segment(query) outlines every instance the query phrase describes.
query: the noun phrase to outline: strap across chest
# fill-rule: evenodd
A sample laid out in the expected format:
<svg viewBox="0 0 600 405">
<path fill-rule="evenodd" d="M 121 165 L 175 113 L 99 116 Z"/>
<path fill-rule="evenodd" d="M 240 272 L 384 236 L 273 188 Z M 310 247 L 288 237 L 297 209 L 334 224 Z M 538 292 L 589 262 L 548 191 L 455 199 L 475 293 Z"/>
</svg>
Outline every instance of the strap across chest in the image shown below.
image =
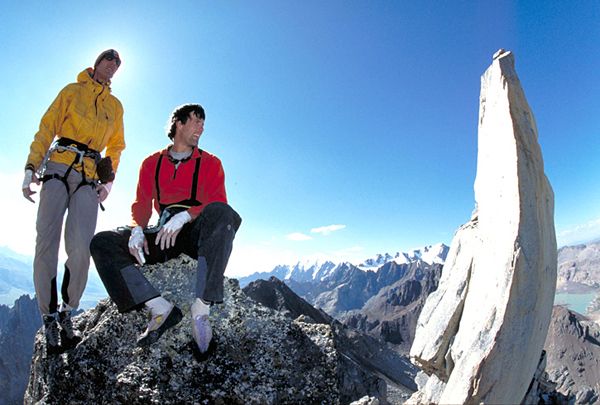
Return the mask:
<svg viewBox="0 0 600 405">
<path fill-rule="evenodd" d="M 199 150 L 199 156 L 195 160 L 195 167 L 193 177 L 192 175 L 192 180 L 190 197 L 186 200 L 181 201 L 176 203 L 172 203 L 167 205 L 161 202 L 160 182 L 159 180 L 161 167 L 164 154 L 160 154 L 157 164 L 155 174 L 155 185 L 157 196 L 157 200 L 159 204 L 161 212 L 168 206 L 177 205 L 190 207 L 195 206 L 201 205 L 201 203 L 197 198 L 197 187 L 200 168 L 201 166 L 202 150 Z"/>
</svg>

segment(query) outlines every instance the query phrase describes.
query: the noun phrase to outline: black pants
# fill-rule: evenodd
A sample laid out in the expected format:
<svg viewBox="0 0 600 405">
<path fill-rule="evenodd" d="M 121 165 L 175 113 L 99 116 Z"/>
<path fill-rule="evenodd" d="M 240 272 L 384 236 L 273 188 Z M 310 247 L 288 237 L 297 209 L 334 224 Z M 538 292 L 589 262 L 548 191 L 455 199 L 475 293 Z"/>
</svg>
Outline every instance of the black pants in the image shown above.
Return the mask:
<svg viewBox="0 0 600 405">
<path fill-rule="evenodd" d="M 205 301 L 219 303 L 223 301 L 223 279 L 235 235 L 241 223 L 241 218 L 228 204 L 218 202 L 209 204 L 193 222 L 185 224 L 177 237 L 175 245 L 168 249 L 162 250 L 155 244 L 156 234 L 145 234 L 148 244 L 149 254 L 144 253 L 146 258 L 146 264 L 162 263 L 183 253 L 198 260 L 198 275 L 196 295 Z M 120 312 L 125 312 L 139 307 L 147 301 L 161 294 L 152 286 L 136 265 L 136 260 L 129 252 L 128 243 L 131 231 L 125 228 L 115 231 L 106 231 L 96 234 L 91 241 L 90 250 L 100 276 L 111 298 L 116 304 Z"/>
</svg>

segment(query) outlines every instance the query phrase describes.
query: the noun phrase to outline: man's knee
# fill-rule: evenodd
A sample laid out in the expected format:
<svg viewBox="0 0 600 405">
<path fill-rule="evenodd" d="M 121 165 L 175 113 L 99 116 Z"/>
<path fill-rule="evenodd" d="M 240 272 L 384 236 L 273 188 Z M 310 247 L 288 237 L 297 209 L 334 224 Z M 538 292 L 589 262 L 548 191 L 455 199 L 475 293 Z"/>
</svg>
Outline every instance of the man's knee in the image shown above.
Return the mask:
<svg viewBox="0 0 600 405">
<path fill-rule="evenodd" d="M 217 223 L 222 224 L 233 227 L 236 232 L 241 224 L 242 220 L 238 213 L 229 205 L 227 203 L 219 202 L 215 202 L 206 206 L 203 211 L 203 215 L 209 218 L 216 220 Z"/>
<path fill-rule="evenodd" d="M 90 245 L 90 251 L 91 255 L 95 258 L 99 255 L 107 254 L 116 249 L 122 239 L 121 235 L 113 231 L 103 231 L 96 234 L 92 239 Z"/>
</svg>

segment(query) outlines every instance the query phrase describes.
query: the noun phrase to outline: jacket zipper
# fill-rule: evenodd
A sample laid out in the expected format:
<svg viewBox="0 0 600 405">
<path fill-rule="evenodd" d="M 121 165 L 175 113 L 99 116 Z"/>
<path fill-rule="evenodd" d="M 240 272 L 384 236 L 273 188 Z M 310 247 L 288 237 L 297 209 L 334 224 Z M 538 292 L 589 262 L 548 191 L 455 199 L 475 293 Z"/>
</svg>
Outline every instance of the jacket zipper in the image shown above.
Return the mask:
<svg viewBox="0 0 600 405">
<path fill-rule="evenodd" d="M 98 116 L 98 112 L 97 103 L 98 99 L 103 92 L 104 91 L 104 87 L 102 84 L 102 90 L 98 94 L 95 99 L 95 107 L 96 117 Z"/>
</svg>

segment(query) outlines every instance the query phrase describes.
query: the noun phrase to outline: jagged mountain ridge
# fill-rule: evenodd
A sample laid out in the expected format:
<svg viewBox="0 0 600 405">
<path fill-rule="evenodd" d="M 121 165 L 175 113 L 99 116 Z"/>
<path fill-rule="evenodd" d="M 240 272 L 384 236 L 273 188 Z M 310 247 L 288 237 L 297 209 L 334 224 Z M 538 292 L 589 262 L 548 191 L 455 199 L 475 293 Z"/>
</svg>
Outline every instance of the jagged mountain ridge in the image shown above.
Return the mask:
<svg viewBox="0 0 600 405">
<path fill-rule="evenodd" d="M 413 341 L 418 317 L 429 294 L 437 289 L 442 270 L 442 264 L 435 264 L 428 266 L 412 264 L 407 274 L 399 280 L 380 289 L 378 293 L 367 301 L 360 310 L 350 311 L 341 317 L 344 324 L 357 329 L 363 331 L 394 345 L 399 352 L 407 354 Z"/>
<path fill-rule="evenodd" d="M 384 254 L 362 262 L 362 268 L 349 262 L 344 262 L 337 264 L 329 261 L 322 263 L 298 263 L 293 266 L 279 265 L 269 272 L 255 273 L 247 277 L 240 278 L 240 286 L 244 287 L 256 279 L 268 279 L 272 276 L 284 281 L 298 294 L 312 304 L 323 309 L 332 316 L 337 316 L 348 311 L 360 309 L 366 301 L 378 293 L 381 288 L 392 284 L 402 278 L 413 264 L 424 267 L 428 264 L 443 263 L 449 247 L 441 243 L 414 250 L 409 254 L 405 253 L 397 253 L 394 257 L 388 254 Z M 368 269 L 367 266 L 374 266 L 380 264 L 375 270 Z M 418 277 L 420 273 L 415 271 L 414 275 Z"/>
<path fill-rule="evenodd" d="M 22 403 L 23 397 L 27 382 L 33 349 L 33 337 L 42 324 L 38 310 L 37 301 L 26 294 L 17 299 L 11 308 L 0 304 L 0 394 L 0 404 L 5 405 Z"/>
<path fill-rule="evenodd" d="M 405 264 L 399 264 L 393 261 L 388 262 L 375 271 L 370 270 L 364 271 L 352 265 L 344 264 L 338 267 L 328 278 L 319 283 L 300 283 L 293 280 L 288 283 L 294 291 L 304 293 L 309 302 L 317 307 L 321 308 L 334 317 L 340 316 L 349 311 L 362 309 L 367 301 L 379 293 L 382 289 L 408 277 L 412 277 L 416 281 L 420 281 L 430 270 L 434 266 L 441 268 L 441 265 L 431 265 L 418 260 L 414 262 Z"/>
</svg>

